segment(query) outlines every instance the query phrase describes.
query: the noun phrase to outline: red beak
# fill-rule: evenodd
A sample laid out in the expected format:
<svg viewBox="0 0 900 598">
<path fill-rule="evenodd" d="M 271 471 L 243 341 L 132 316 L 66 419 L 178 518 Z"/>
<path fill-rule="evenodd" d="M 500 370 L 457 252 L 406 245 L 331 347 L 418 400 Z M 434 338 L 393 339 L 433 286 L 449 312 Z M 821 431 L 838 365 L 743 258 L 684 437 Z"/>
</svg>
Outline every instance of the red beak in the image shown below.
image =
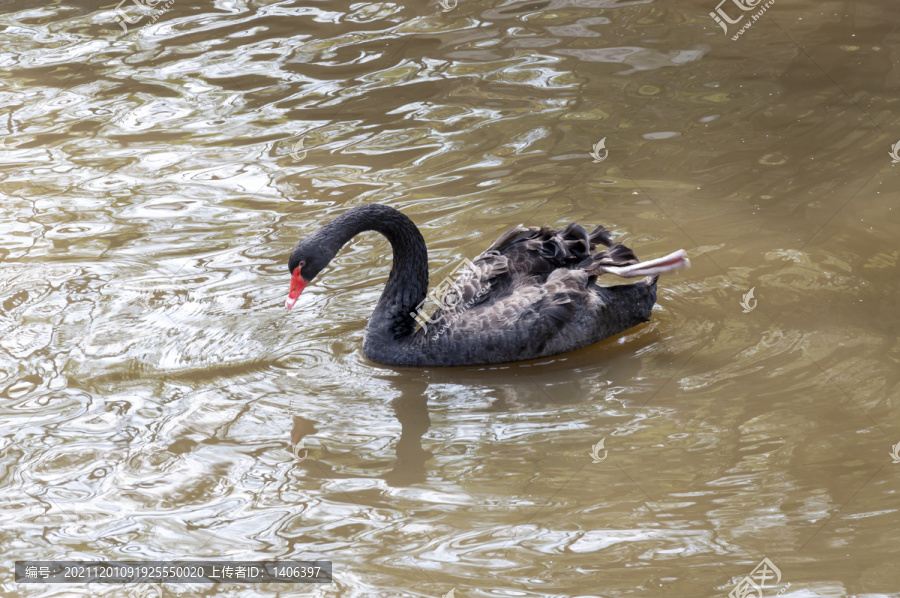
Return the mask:
<svg viewBox="0 0 900 598">
<path fill-rule="evenodd" d="M 291 281 L 288 299 L 286 300 L 285 305 L 286 309 L 290 310 L 294 306 L 307 283 L 305 279 L 304 280 L 300 274 L 301 270 L 298 266 L 294 271 L 291 277 Z"/>
</svg>

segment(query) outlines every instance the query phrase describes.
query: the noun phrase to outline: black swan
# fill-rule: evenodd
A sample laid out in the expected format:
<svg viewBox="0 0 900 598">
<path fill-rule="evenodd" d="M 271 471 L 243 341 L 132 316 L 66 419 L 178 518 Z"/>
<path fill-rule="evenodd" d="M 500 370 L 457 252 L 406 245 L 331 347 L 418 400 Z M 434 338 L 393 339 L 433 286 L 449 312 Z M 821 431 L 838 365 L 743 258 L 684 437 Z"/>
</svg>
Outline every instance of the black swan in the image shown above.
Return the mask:
<svg viewBox="0 0 900 598">
<path fill-rule="evenodd" d="M 346 242 L 363 231 L 376 231 L 387 237 L 393 249 L 393 265 L 384 290 L 367 325 L 363 352 L 371 361 L 393 366 L 451 366 L 487 364 L 540 358 L 584 347 L 648 320 L 656 300 L 658 275 L 690 266 L 684 250 L 647 262 L 639 262 L 632 250 L 611 240 L 602 225 L 590 232 L 574 222 L 559 232 L 547 227 L 513 227 L 465 268 L 449 289 L 430 319 L 420 308 L 428 289 L 428 266 L 426 244 L 416 225 L 400 211 L 384 205 L 370 204 L 352 208 L 299 242 L 290 255 L 288 266 L 292 278 L 286 308 L 292 308 L 304 288 L 331 261 Z M 623 277 L 647 277 L 635 284 L 604 287 L 593 284 L 604 272 Z M 598 243 L 606 247 L 595 252 Z"/>
</svg>

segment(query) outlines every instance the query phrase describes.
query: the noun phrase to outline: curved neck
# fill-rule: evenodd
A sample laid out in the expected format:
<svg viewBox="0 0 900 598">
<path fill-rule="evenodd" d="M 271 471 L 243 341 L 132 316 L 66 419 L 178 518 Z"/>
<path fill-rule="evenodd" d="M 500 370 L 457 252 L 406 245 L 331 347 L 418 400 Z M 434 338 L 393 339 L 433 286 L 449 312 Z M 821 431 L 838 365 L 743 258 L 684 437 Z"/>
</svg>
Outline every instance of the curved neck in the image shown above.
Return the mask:
<svg viewBox="0 0 900 598">
<path fill-rule="evenodd" d="M 416 324 L 415 319 L 410 315 L 425 298 L 428 285 L 428 268 L 427 251 L 424 239 L 416 226 L 409 218 L 396 209 L 378 204 L 368 204 L 351 209 L 322 227 L 313 235 L 320 238 L 320 247 L 327 253 L 329 261 L 353 237 L 364 231 L 377 231 L 389 239 L 393 252 L 393 265 L 384 290 L 368 324 L 364 351 L 371 359 L 370 350 L 380 354 L 385 350 L 398 345 L 400 340 L 413 334 Z"/>
</svg>

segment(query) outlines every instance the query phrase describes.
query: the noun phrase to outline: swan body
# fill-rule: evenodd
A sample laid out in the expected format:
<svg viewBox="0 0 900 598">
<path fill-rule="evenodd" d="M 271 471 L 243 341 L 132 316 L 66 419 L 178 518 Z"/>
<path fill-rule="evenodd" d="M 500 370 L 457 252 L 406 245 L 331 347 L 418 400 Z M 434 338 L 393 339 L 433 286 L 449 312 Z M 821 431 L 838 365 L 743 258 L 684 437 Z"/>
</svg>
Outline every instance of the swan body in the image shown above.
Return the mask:
<svg viewBox="0 0 900 598">
<path fill-rule="evenodd" d="M 291 288 L 285 305 L 290 310 L 304 288 L 331 260 L 345 243 L 363 231 L 374 230 L 386 236 L 393 249 L 393 266 L 386 285 L 367 326 L 363 352 L 372 361 L 393 366 L 452 366 L 489 364 L 540 358 L 584 347 L 648 320 L 657 296 L 656 284 L 659 276 L 691 265 L 683 249 L 653 261 L 639 262 L 632 250 L 611 240 L 603 226 L 590 232 L 574 223 L 559 231 L 546 227 L 513 227 L 462 270 L 430 317 L 419 309 L 426 296 L 428 285 L 427 250 L 422 234 L 410 219 L 394 208 L 375 203 L 351 208 L 298 243 L 290 257 Z M 594 284 L 598 276 L 607 273 L 641 280 L 633 284 L 605 287 Z"/>
</svg>

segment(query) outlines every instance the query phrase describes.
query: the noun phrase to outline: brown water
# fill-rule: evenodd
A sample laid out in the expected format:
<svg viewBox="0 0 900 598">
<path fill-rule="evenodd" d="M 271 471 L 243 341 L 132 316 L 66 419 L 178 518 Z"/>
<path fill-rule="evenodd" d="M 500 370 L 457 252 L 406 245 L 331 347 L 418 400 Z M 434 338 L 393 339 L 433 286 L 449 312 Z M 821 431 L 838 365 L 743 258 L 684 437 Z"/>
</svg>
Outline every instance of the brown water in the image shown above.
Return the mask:
<svg viewBox="0 0 900 598">
<path fill-rule="evenodd" d="M 230 596 L 455 597 L 723 597 L 766 556 L 782 575 L 764 588 L 764 596 L 900 596 L 900 467 L 889 454 L 900 439 L 900 318 L 896 316 L 900 172 L 888 153 L 900 137 L 900 7 L 894 1 L 778 1 L 734 42 L 750 13 L 726 35 L 709 15 L 717 2 L 578 0 L 435 3 L 176 1 L 155 19 L 129 2 L 124 35 L 113 4 L 28 1 L 2 4 L 0 192 L 0 420 L 2 428 L 0 593 L 4 596 L 124 596 L 122 586 L 18 585 L 11 578 L 12 561 L 31 559 L 324 559 L 334 561 L 332 585 L 164 585 L 162 595 Z M 364 326 L 389 270 L 388 243 L 374 234 L 355 238 L 287 314 L 287 256 L 297 239 L 352 205 L 378 201 L 402 209 L 418 223 L 428 243 L 434 284 L 513 225 L 605 224 L 644 259 L 686 248 L 695 267 L 662 280 L 653 321 L 591 347 L 539 363 L 447 370 L 397 370 L 370 363 L 360 354 Z M 588 153 L 603 138 L 609 155 L 597 164 Z"/>
</svg>

